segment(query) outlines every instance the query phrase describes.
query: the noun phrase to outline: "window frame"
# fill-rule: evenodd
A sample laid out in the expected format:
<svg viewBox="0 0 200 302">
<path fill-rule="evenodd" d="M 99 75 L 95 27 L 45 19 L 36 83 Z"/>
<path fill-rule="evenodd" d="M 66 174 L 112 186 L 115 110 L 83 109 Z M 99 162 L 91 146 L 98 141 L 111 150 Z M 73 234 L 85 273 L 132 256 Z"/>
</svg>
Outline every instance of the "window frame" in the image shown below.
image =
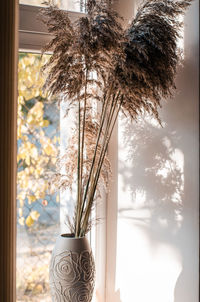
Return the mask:
<svg viewBox="0 0 200 302">
<path fill-rule="evenodd" d="M 19 51 L 34 52 L 41 52 L 42 47 L 43 47 L 50 41 L 53 36 L 53 35 L 48 32 L 47 28 L 41 20 L 40 21 L 39 15 L 41 8 L 42 7 L 22 4 L 19 4 Z M 85 13 L 68 11 L 70 19 L 73 21 L 86 14 Z"/>
<path fill-rule="evenodd" d="M 0 17 L 1 27 L 0 36 L 1 40 L 0 55 L 0 68 L 1 78 L 0 83 L 1 87 L 0 92 L 0 121 L 1 125 L 0 130 L 0 138 L 1 142 L 0 151 L 0 234 L 1 245 L 0 254 L 0 268 L 1 266 L 0 277 L 1 281 L 0 286 L 0 301 L 5 301 L 12 302 L 16 301 L 16 216 L 16 164 L 17 160 L 16 155 L 17 146 L 16 142 L 17 118 L 17 65 L 18 29 L 18 3 L 14 0 L 8 0 L 1 3 Z"/>
</svg>

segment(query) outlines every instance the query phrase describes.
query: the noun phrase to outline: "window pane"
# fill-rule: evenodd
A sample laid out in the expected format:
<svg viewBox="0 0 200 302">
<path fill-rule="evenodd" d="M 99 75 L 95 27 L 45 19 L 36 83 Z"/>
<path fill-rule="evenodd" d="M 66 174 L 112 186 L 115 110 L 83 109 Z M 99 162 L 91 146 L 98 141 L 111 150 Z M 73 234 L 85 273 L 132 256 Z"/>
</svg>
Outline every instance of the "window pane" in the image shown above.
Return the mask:
<svg viewBox="0 0 200 302">
<path fill-rule="evenodd" d="M 42 91 L 43 78 L 39 71 L 42 63 L 39 55 L 27 53 L 20 53 L 19 57 L 18 74 L 18 155 L 17 159 L 18 163 L 17 184 L 17 301 L 42 302 L 50 302 L 48 269 L 50 256 L 60 227 L 60 210 L 59 195 L 52 192 L 49 182 L 55 171 L 55 163 L 58 152 L 60 136 L 59 121 L 60 117 L 59 110 L 54 100 L 48 101 L 46 96 Z M 44 56 L 43 61 L 47 60 L 49 56 Z"/>
<path fill-rule="evenodd" d="M 85 0 L 56 0 L 55 2 L 58 6 L 59 7 L 66 10 L 79 12 L 83 12 L 84 10 L 84 8 Z M 20 0 L 19 3 L 22 4 L 37 6 L 45 6 L 42 4 L 43 0 Z"/>
</svg>

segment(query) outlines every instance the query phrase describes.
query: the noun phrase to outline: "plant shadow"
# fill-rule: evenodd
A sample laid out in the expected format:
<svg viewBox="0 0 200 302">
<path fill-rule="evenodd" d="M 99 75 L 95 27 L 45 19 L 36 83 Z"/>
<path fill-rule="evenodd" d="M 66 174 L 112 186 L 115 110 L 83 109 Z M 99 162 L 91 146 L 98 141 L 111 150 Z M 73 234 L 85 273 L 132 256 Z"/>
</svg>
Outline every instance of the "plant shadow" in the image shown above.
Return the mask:
<svg viewBox="0 0 200 302">
<path fill-rule="evenodd" d="M 121 178 L 122 185 L 121 190 L 125 192 L 129 192 L 131 202 L 127 208 L 120 200 L 118 209 L 119 217 L 132 220 L 134 224 L 145 230 L 153 249 L 161 242 L 169 244 L 176 248 L 181 256 L 182 271 L 180 273 L 174 286 L 174 302 L 182 302 L 195 301 L 196 295 L 197 294 L 194 290 L 194 282 L 199 279 L 196 273 L 198 262 L 198 227 L 197 180 L 195 179 L 198 174 L 197 159 L 198 161 L 198 152 L 195 148 L 198 144 L 194 135 L 198 132 L 198 124 L 195 122 L 198 118 L 198 103 L 195 102 L 198 84 L 198 76 L 194 79 L 197 69 L 193 62 L 187 61 L 184 67 L 184 71 L 180 70 L 177 80 L 177 87 L 184 87 L 176 95 L 176 100 L 163 105 L 164 109 L 161 113 L 161 120 L 165 122 L 162 129 L 148 118 L 142 119 L 136 124 L 127 123 L 127 119 L 122 119 L 120 123 L 121 132 L 119 156 L 119 174 Z M 133 214 L 138 210 L 150 213 L 147 217 L 138 217 Z M 127 154 L 124 156 L 124 148 Z M 191 78 L 194 78 L 191 84 Z"/>
</svg>

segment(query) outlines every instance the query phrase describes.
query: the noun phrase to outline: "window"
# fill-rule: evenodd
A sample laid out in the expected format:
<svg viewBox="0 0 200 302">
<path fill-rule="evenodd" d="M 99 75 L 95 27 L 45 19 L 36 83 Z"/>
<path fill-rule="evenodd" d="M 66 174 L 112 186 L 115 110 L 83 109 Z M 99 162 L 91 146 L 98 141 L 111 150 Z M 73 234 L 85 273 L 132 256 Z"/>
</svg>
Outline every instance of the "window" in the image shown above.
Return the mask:
<svg viewBox="0 0 200 302">
<path fill-rule="evenodd" d="M 41 301 L 51 301 L 48 282 L 48 268 L 50 256 L 57 235 L 65 229 L 65 218 L 66 210 L 70 213 L 70 198 L 65 199 L 65 194 L 60 193 L 60 201 L 58 195 L 50 193 L 48 186 L 48 179 L 55 170 L 54 160 L 58 153 L 59 146 L 64 149 L 66 138 L 66 121 L 63 117 L 62 105 L 59 112 L 55 102 L 48 103 L 41 90 L 41 85 L 43 80 L 40 76 L 39 71 L 41 65 L 40 50 L 47 43 L 51 37 L 47 32 L 46 29 L 37 19 L 39 7 L 30 5 L 20 4 L 19 53 L 19 81 L 18 128 L 18 197 L 17 230 L 17 302 L 26 301 L 34 302 Z M 105 211 L 106 207 L 105 203 L 101 203 L 97 207 L 95 216 L 103 218 L 101 223 L 93 228 L 89 235 L 89 239 L 92 247 L 96 263 L 96 287 L 98 297 L 104 296 L 105 286 L 105 257 L 106 253 L 105 218 Z M 82 13 L 80 12 L 70 12 L 70 17 L 74 19 L 79 17 Z M 40 163 L 36 162 L 42 158 L 46 162 Z M 27 129 L 30 123 L 32 129 Z M 36 163 L 38 167 L 37 173 L 35 167 Z M 31 2 L 29 0 L 29 4 L 35 4 Z M 38 0 L 37 4 L 40 5 Z"/>
<path fill-rule="evenodd" d="M 48 274 L 48 266 L 52 249 L 55 241 L 56 236 L 59 232 L 59 218 L 60 214 L 59 199 L 59 195 L 51 192 L 49 185 L 49 180 L 55 171 L 55 163 L 58 152 L 59 144 L 59 111 L 56 105 L 55 101 L 48 102 L 46 96 L 42 91 L 41 86 L 43 78 L 40 74 L 41 65 L 48 59 L 46 55 L 42 61 L 40 55 L 29 53 L 19 53 L 18 76 L 18 152 L 17 161 L 18 165 L 17 178 L 17 301 L 37 301 L 45 298 L 45 301 L 50 301 L 49 297 Z"/>
</svg>

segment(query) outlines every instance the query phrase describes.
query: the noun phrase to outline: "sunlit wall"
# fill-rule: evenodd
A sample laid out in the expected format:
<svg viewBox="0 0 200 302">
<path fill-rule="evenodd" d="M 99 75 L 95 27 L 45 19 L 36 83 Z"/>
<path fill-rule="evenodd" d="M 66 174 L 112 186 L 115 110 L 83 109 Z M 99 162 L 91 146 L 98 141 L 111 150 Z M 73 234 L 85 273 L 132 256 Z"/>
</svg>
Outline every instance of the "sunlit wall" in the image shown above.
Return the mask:
<svg viewBox="0 0 200 302">
<path fill-rule="evenodd" d="M 184 66 L 179 68 L 176 82 L 177 90 L 174 99 L 163 103 L 163 107 L 160 112 L 164 127 L 162 128 L 149 118 L 142 119 L 136 124 L 130 124 L 121 117 L 118 124 L 118 136 L 116 131 L 109 154 L 114 154 L 111 159 L 114 171 L 113 180 L 108 200 L 107 213 L 107 268 L 106 301 L 129 302 L 198 302 L 198 207 L 198 157 L 198 129 L 199 125 L 198 106 L 198 1 L 196 0 L 189 9 L 184 20 Z M 120 11 L 128 17 L 133 13 L 136 5 L 128 1 L 123 1 Z M 119 151 L 116 155 L 117 145 Z"/>
</svg>

